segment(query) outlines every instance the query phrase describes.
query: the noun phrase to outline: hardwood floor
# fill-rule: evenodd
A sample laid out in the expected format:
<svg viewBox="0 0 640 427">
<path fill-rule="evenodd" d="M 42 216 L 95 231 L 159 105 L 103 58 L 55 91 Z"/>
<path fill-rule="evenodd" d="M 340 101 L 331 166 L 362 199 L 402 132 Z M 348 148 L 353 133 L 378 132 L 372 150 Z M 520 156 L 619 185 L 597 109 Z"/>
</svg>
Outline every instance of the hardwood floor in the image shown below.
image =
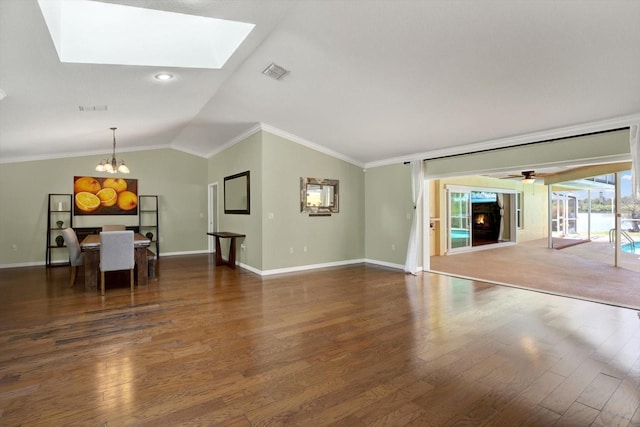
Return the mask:
<svg viewBox="0 0 640 427">
<path fill-rule="evenodd" d="M 0 270 L 0 426 L 178 426 L 302 425 L 307 426 L 550 426 L 640 426 L 640 320 L 633 310 L 432 274 L 413 276 L 369 265 L 358 265 L 262 278 L 239 268 L 214 267 L 209 256 L 162 257 L 157 280 L 131 294 L 126 283 L 120 288 L 107 288 L 106 297 L 84 293 L 81 286 L 68 288 L 68 269 L 39 267 Z"/>
</svg>

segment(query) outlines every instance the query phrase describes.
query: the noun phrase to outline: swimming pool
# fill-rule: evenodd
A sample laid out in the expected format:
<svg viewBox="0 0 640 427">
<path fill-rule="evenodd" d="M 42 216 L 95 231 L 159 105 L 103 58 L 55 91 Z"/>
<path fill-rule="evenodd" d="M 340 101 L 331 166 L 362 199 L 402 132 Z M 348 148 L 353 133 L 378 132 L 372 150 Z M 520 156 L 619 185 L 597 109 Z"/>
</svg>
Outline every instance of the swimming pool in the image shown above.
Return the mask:
<svg viewBox="0 0 640 427">
<path fill-rule="evenodd" d="M 469 237 L 469 231 L 464 229 L 451 229 L 451 238 L 454 239 L 468 239 Z"/>
<path fill-rule="evenodd" d="M 623 244 L 620 249 L 624 252 L 636 254 L 640 254 L 640 242 L 635 242 L 635 244 L 629 243 Z"/>
</svg>

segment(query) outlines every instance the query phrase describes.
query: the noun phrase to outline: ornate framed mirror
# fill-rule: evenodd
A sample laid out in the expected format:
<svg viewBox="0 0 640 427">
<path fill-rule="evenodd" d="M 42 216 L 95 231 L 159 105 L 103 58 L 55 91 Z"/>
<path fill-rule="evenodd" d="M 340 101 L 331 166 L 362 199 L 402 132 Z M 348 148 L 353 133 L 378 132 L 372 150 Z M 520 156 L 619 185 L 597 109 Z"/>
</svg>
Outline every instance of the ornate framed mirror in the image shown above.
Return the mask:
<svg viewBox="0 0 640 427">
<path fill-rule="evenodd" d="M 314 178 L 306 177 L 301 177 L 300 182 L 300 206 L 301 212 L 306 212 L 312 215 L 329 215 L 339 212 L 339 180 L 331 179 Z"/>
</svg>

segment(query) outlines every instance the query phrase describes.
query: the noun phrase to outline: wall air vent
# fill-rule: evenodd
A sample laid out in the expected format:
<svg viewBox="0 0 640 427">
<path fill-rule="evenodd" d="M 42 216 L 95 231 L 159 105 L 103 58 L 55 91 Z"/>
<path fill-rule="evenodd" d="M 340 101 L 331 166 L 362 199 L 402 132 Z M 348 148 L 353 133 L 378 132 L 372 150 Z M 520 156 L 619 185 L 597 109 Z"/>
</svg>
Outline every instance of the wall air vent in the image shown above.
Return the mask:
<svg viewBox="0 0 640 427">
<path fill-rule="evenodd" d="M 107 109 L 108 109 L 106 105 L 91 105 L 89 106 L 79 106 L 79 111 L 83 112 L 96 111 L 107 111 Z"/>
<path fill-rule="evenodd" d="M 276 80 L 278 80 L 282 79 L 285 75 L 289 73 L 289 70 L 287 70 L 280 66 L 274 63 L 270 63 L 262 72 L 263 74 L 268 76 Z"/>
</svg>

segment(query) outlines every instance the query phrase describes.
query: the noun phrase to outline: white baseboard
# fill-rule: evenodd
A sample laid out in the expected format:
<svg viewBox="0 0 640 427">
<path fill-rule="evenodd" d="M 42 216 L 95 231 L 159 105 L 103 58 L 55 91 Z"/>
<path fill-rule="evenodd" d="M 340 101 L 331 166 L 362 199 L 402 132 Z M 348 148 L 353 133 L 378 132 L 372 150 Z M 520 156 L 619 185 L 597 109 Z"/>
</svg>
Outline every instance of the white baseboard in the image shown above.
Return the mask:
<svg viewBox="0 0 640 427">
<path fill-rule="evenodd" d="M 324 268 L 348 265 L 353 264 L 363 263 L 366 261 L 363 259 L 354 259 L 352 260 L 348 260 L 316 264 L 307 265 L 291 267 L 276 269 L 268 270 L 264 270 L 250 269 L 250 271 L 253 271 L 262 276 L 295 272 Z M 241 264 L 243 268 L 248 268 Z"/>
<path fill-rule="evenodd" d="M 391 268 L 395 269 L 404 270 L 404 265 L 386 262 L 384 261 L 375 260 L 371 259 L 365 259 L 364 262 L 371 264 L 373 264 Z"/>
<path fill-rule="evenodd" d="M 311 270 L 355 264 L 363 263 L 367 263 L 395 269 L 404 270 L 404 265 L 369 259 L 353 259 L 348 260 L 324 263 L 306 265 L 291 267 L 268 270 L 261 270 L 244 263 L 238 262 L 236 264 L 237 266 L 259 275 L 264 276 Z M 207 250 L 198 250 L 196 251 L 168 252 L 161 253 L 161 257 L 170 256 L 190 255 L 201 254 L 215 254 L 215 252 L 210 252 Z M 40 266 L 44 266 L 45 262 L 41 261 L 33 262 L 10 264 L 0 264 L 0 269 L 9 268 Z M 418 267 L 418 271 L 422 271 L 422 267 Z"/>
<path fill-rule="evenodd" d="M 40 266 L 44 266 L 46 262 L 42 261 L 35 261 L 33 262 L 18 263 L 12 264 L 0 264 L 0 269 L 13 268 L 27 267 Z"/>
<path fill-rule="evenodd" d="M 213 254 L 216 252 L 209 252 L 209 251 L 205 249 L 205 250 L 190 251 L 172 252 L 163 252 L 159 255 L 164 256 L 175 256 L 186 255 L 205 254 L 209 254 L 209 253 Z"/>
</svg>

